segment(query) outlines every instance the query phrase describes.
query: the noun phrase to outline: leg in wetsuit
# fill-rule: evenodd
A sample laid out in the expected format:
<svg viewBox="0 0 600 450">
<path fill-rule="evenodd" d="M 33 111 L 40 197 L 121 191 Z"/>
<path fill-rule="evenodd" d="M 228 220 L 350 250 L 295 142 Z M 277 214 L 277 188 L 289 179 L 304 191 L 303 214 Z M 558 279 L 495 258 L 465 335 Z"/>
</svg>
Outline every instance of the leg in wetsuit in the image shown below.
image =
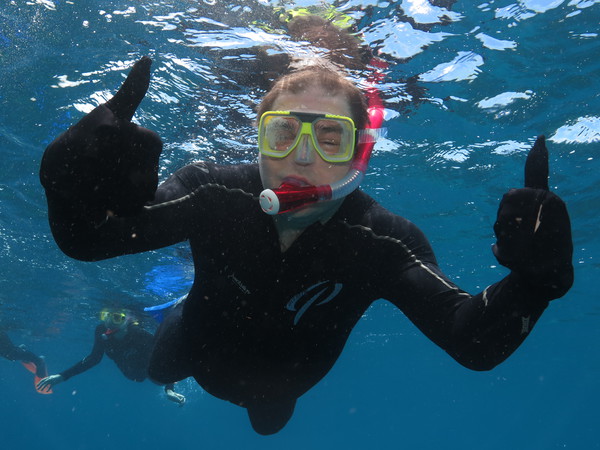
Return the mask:
<svg viewBox="0 0 600 450">
<path fill-rule="evenodd" d="M 172 383 L 191 376 L 201 370 L 202 361 L 195 361 L 190 354 L 189 347 L 186 343 L 184 327 L 182 321 L 183 304 L 180 304 L 166 317 L 158 331 L 157 335 L 162 344 L 154 347 L 150 364 L 150 377 L 158 383 Z M 261 399 L 238 402 L 234 401 L 204 385 L 199 378 L 195 378 L 199 384 L 204 386 L 214 395 L 246 408 L 253 429 L 258 433 L 264 435 L 274 434 L 281 430 L 292 417 L 297 399 L 284 399 L 273 401 Z"/>
<path fill-rule="evenodd" d="M 250 421 L 253 428 L 258 434 L 266 435 L 275 434 L 283 428 L 292 417 L 297 399 L 292 400 L 292 401 L 268 404 L 264 403 L 258 403 L 254 405 L 248 405 L 247 410 Z"/>
<path fill-rule="evenodd" d="M 0 356 L 1 356 L 12 361 L 18 360 L 26 364 L 31 363 L 35 364 L 35 374 L 39 377 L 45 377 L 47 374 L 46 365 L 44 359 L 38 356 L 22 347 L 16 346 L 13 344 L 9 337 L 4 331 L 0 331 Z"/>
</svg>

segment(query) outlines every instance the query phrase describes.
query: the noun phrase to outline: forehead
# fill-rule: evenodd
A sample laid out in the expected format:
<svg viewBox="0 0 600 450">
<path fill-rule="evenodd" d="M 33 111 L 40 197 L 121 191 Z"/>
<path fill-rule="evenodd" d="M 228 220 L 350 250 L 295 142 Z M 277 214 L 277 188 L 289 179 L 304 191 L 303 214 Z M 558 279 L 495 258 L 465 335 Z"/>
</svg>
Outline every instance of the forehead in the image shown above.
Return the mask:
<svg viewBox="0 0 600 450">
<path fill-rule="evenodd" d="M 278 111 L 299 111 L 324 114 L 325 113 L 347 116 L 351 117 L 351 109 L 348 101 L 345 95 L 341 93 L 332 95 L 320 87 L 312 87 L 299 93 L 284 92 L 277 97 L 273 104 L 272 109 Z"/>
</svg>

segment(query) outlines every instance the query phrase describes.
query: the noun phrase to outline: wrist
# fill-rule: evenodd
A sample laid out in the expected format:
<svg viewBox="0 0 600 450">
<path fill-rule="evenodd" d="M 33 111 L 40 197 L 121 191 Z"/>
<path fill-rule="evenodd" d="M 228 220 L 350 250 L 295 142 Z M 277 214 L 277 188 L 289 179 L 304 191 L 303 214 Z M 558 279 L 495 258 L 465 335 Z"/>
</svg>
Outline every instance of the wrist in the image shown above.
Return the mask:
<svg viewBox="0 0 600 450">
<path fill-rule="evenodd" d="M 532 293 L 534 297 L 547 301 L 553 300 L 564 296 L 572 286 L 574 278 L 573 268 L 570 263 L 559 266 L 547 267 L 543 270 L 530 267 L 526 269 L 514 270 L 512 272 L 513 277 L 517 283 L 525 287 Z"/>
</svg>

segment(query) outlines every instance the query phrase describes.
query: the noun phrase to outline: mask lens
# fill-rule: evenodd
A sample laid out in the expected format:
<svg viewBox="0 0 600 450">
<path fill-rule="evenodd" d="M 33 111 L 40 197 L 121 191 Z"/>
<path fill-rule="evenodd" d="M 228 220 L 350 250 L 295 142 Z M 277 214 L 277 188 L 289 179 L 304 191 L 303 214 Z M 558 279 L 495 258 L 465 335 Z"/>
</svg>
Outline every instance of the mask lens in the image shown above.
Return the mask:
<svg viewBox="0 0 600 450">
<path fill-rule="evenodd" d="M 354 144 L 354 126 L 349 120 L 324 118 L 316 120 L 313 124 L 312 128 L 315 141 L 322 157 L 327 161 L 333 162 L 338 161 L 347 161 L 352 157 Z"/>
<path fill-rule="evenodd" d="M 259 133 L 261 134 L 259 142 L 261 152 L 270 156 L 281 157 L 287 156 L 295 145 L 301 128 L 301 123 L 296 117 L 288 115 L 265 115 L 261 121 Z"/>
<path fill-rule="evenodd" d="M 126 315 L 123 313 L 113 313 L 111 317 L 113 323 L 119 325 L 123 323 L 125 319 Z"/>
</svg>

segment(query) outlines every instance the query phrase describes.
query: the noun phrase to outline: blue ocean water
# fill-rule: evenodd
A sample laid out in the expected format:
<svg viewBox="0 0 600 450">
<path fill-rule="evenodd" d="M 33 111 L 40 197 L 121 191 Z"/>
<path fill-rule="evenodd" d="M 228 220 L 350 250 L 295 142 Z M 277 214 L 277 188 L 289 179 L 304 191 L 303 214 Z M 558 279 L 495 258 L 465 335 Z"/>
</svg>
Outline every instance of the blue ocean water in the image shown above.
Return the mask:
<svg viewBox="0 0 600 450">
<path fill-rule="evenodd" d="M 387 136 L 378 143 L 363 188 L 389 209 L 412 220 L 427 233 L 444 271 L 468 291 L 477 292 L 507 273 L 496 262 L 490 250 L 497 204 L 506 189 L 522 185 L 525 154 L 539 133 L 548 136 L 552 188 L 568 203 L 573 229 L 576 282 L 565 298 L 552 302 L 529 338 L 513 356 L 491 372 L 472 372 L 460 366 L 427 339 L 399 312 L 383 301 L 374 305 L 355 329 L 340 360 L 324 380 L 299 400 L 293 420 L 278 434 L 263 438 L 252 431 L 243 409 L 211 397 L 188 379 L 177 386 L 189 399 L 183 408 L 166 401 L 159 386 L 127 381 L 107 357 L 92 370 L 57 386 L 51 396 L 36 395 L 30 375 L 20 364 L 0 359 L 0 446 L 7 449 L 201 448 L 206 449 L 404 448 L 409 449 L 599 449 L 597 404 L 600 400 L 600 339 L 598 289 L 593 287 L 598 273 L 600 186 L 600 0 L 545 0 L 454 2 L 349 0 L 334 5 L 353 18 L 365 41 L 391 66 L 382 88 L 386 100 Z M 144 54 L 154 58 L 151 88 L 136 117 L 141 124 L 158 132 L 165 143 L 160 172 L 163 179 L 181 165 L 203 158 L 224 162 L 254 161 L 256 144 L 252 107 L 265 91 L 237 81 L 255 45 L 270 45 L 276 51 L 306 51 L 306 45 L 294 43 L 278 32 L 278 1 L 161 0 L 4 0 L 0 12 L 0 253 L 0 323 L 14 342 L 46 356 L 50 372 L 62 371 L 90 352 L 99 308 L 117 304 L 137 310 L 185 295 L 194 275 L 186 245 L 97 263 L 74 262 L 59 251 L 49 232 L 44 194 L 37 177 L 42 150 L 54 137 L 116 90 L 132 63 Z M 284 2 L 287 9 L 318 2 Z M 143 323 L 149 330 L 155 325 L 148 317 Z"/>
</svg>

